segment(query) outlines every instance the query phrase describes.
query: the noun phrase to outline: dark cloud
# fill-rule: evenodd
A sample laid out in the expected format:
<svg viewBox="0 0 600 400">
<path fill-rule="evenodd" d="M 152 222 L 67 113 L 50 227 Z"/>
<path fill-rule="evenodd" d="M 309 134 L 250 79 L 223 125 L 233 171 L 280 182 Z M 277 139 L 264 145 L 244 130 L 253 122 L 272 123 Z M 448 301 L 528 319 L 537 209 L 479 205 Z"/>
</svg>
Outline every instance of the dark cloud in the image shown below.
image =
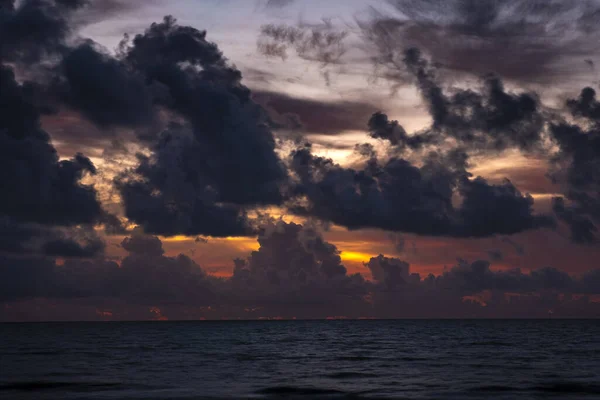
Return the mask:
<svg viewBox="0 0 600 400">
<path fill-rule="evenodd" d="M 383 285 L 388 290 L 393 290 L 400 286 L 409 284 L 410 275 L 409 272 L 409 264 L 396 258 L 388 258 L 381 255 L 372 258 L 365 264 L 369 269 L 374 280 Z"/>
<path fill-rule="evenodd" d="M 429 283 L 440 289 L 456 291 L 463 294 L 480 292 L 484 290 L 497 290 L 507 292 L 519 292 L 523 293 L 548 290 L 567 291 L 579 291 L 579 283 L 565 272 L 552 268 L 544 268 L 533 271 L 529 274 L 524 274 L 518 269 L 506 271 L 492 271 L 488 261 L 479 260 L 472 263 L 461 261 L 453 268 L 437 277 L 431 277 Z M 592 291 L 596 292 L 600 288 L 596 288 Z"/>
<path fill-rule="evenodd" d="M 503 0 L 499 1 L 453 0 L 442 2 L 425 2 L 418 0 L 389 0 L 394 12 L 374 10 L 370 19 L 359 21 L 360 32 L 366 43 L 366 48 L 376 63 L 382 76 L 398 81 L 403 79 L 401 60 L 404 49 L 412 46 L 421 48 L 446 69 L 458 73 L 479 75 L 493 73 L 512 81 L 531 83 L 555 83 L 557 79 L 576 72 L 582 60 L 598 49 L 597 40 L 600 33 L 596 25 L 589 23 L 598 12 L 598 2 L 588 1 Z"/>
<path fill-rule="evenodd" d="M 285 170 L 275 151 L 275 141 L 268 127 L 265 111 L 250 99 L 250 91 L 241 84 L 241 73 L 229 65 L 215 44 L 207 41 L 205 32 L 177 25 L 173 18 L 168 17 L 161 23 L 154 24 L 144 33 L 135 37 L 129 47 L 124 47 L 124 61 L 134 70 L 144 75 L 146 82 L 165 89 L 163 97 L 154 98 L 156 102 L 185 120 L 185 126 L 173 126 L 161 135 L 151 146 L 151 157 L 140 156 L 140 164 L 134 171 L 141 179 L 128 179 L 122 176 L 118 183 L 123 197 L 127 218 L 143 226 L 147 232 L 159 234 L 203 234 L 216 236 L 245 235 L 254 231 L 249 223 L 244 207 L 262 204 L 281 204 L 280 184 L 287 178 Z"/>
<path fill-rule="evenodd" d="M 82 229 L 64 228 L 97 223 L 103 214 L 94 188 L 81 183 L 83 176 L 96 174 L 96 168 L 88 158 L 78 153 L 74 158 L 60 160 L 48 134 L 41 128 L 40 113 L 55 112 L 55 106 L 46 98 L 51 91 L 42 83 L 27 81 L 18 84 L 12 67 L 2 64 L 0 68 L 0 139 L 2 151 L 0 165 L 3 172 L 0 184 L 3 188 L 3 195 L 0 201 L 0 217 L 2 221 L 2 237 L 0 245 L 4 253 L 38 254 L 42 256 L 81 257 L 91 257 L 103 252 L 104 243 L 93 235 L 81 235 Z M 70 13 L 82 4 L 64 1 L 24 0 L 15 7 L 14 2 L 4 2 L 0 10 L 0 62 L 21 66 L 38 61 L 43 57 L 58 55 L 65 51 L 64 41 L 71 32 L 67 20 Z"/>
<path fill-rule="evenodd" d="M 533 214 L 533 199 L 528 195 L 522 195 L 507 179 L 503 184 L 492 185 L 480 177 L 471 180 L 465 169 L 466 153 L 452 152 L 446 155 L 432 153 L 424 161 L 423 166 L 417 167 L 403 159 L 394 157 L 383 163 L 375 158 L 371 159 L 364 170 L 356 170 L 339 166 L 329 159 L 312 156 L 309 146 L 294 151 L 291 155 L 291 167 L 298 176 L 297 194 L 305 197 L 306 202 L 299 201 L 291 205 L 292 211 L 302 215 L 311 215 L 353 229 L 370 227 L 393 231 L 439 236 L 482 237 L 498 234 L 512 234 L 526 230 L 554 226 L 551 217 Z M 454 206 L 452 197 L 458 193 L 463 201 L 459 207 Z"/>
<path fill-rule="evenodd" d="M 150 243 L 150 250 L 157 249 L 156 242 L 137 233 L 123 242 L 130 254 L 122 260 L 121 264 L 101 259 L 90 261 L 68 260 L 62 265 L 58 267 L 52 259 L 3 257 L 0 272 L 2 277 L 0 298 L 4 301 L 22 298 L 36 298 L 40 297 L 65 299 L 74 298 L 111 298 L 123 300 L 129 304 L 195 304 L 199 301 L 205 303 L 210 295 L 206 276 L 198 265 L 184 255 L 172 258 L 163 256 L 161 251 L 147 251 L 140 247 Z M 157 238 L 159 248 L 163 247 Z"/>
<path fill-rule="evenodd" d="M 596 93 L 594 89 L 589 87 L 587 87 L 581 90 L 580 96 L 576 99 L 571 99 L 567 100 L 566 105 L 574 117 L 585 117 L 596 121 L 600 121 L 600 103 L 596 99 Z"/>
<path fill-rule="evenodd" d="M 101 209 L 96 197 L 96 193 L 93 188 L 80 183 L 81 178 L 87 173 L 96 174 L 96 169 L 89 159 L 82 155 L 77 155 L 74 159 L 60 161 L 55 150 L 49 142 L 49 137 L 41 128 L 37 110 L 28 100 L 22 86 L 16 83 L 13 71 L 3 65 L 0 69 L 0 137 L 2 153 L 0 168 L 5 172 L 0 180 L 4 189 L 0 202 L 0 212 L 19 221 L 46 224 L 71 225 L 95 222 L 101 216 Z"/>
<path fill-rule="evenodd" d="M 23 0 L 16 5 L 14 1 L 4 1 L 0 11 L 0 59 L 4 61 L 23 63 L 27 64 L 37 62 L 43 57 L 56 53 L 62 52 L 65 48 L 64 42 L 71 33 L 71 29 L 68 21 L 69 13 L 77 7 L 79 2 L 73 2 L 42 0 Z"/>
<path fill-rule="evenodd" d="M 286 94 L 274 92 L 254 92 L 253 99 L 264 107 L 276 124 L 284 128 L 299 129 L 301 128 L 308 132 L 329 135 L 338 135 L 350 130 L 362 131 L 366 130 L 366 122 L 373 113 L 380 108 L 367 102 L 341 101 L 328 102 L 294 97 Z"/>
<path fill-rule="evenodd" d="M 100 238 L 95 238 L 82 243 L 69 238 L 56 239 L 55 238 L 43 244 L 43 253 L 50 256 L 64 257 L 87 258 L 93 257 L 104 251 L 105 244 Z"/>
<path fill-rule="evenodd" d="M 162 256 L 164 252 L 162 245 L 162 243 L 158 237 L 152 236 L 146 236 L 139 232 L 135 232 L 133 236 L 125 238 L 122 242 L 121 245 L 125 250 L 132 254 L 144 255 L 153 256 Z"/>
<path fill-rule="evenodd" d="M 241 172 L 242 165 L 235 165 L 236 158 L 227 158 L 223 155 L 212 154 L 197 141 L 188 130 L 176 129 L 175 132 L 167 131 L 153 148 L 153 155 L 149 157 L 140 157 L 140 164 L 134 171 L 143 180 L 129 180 L 129 176 L 124 174 L 117 183 L 122 196 L 127 218 L 141 225 L 146 232 L 167 235 L 205 235 L 221 237 L 252 235 L 256 229 L 241 204 L 245 201 L 247 205 L 264 200 L 253 196 L 271 196 L 277 203 L 277 186 L 273 186 L 271 194 L 265 192 L 270 188 L 265 188 L 261 194 L 258 183 L 254 193 L 252 184 L 263 177 L 248 175 L 251 171 Z M 230 176 L 226 176 L 228 171 L 220 169 L 221 165 L 231 163 Z M 236 183 L 247 176 L 253 181 L 245 181 L 243 187 L 236 187 Z M 212 165 L 201 155 L 205 155 L 215 162 Z M 237 169 L 239 175 L 235 175 Z"/>
<path fill-rule="evenodd" d="M 48 258 L 38 257 L 19 258 L 4 255 L 0 255 L 0 288 L 0 301 L 5 302 L 14 300 L 30 298 L 49 297 L 53 296 L 51 283 L 54 277 L 54 273 L 56 266 L 54 261 Z"/>
<path fill-rule="evenodd" d="M 387 115 L 380 112 L 375 112 L 370 118 L 368 122 L 368 126 L 371 137 L 389 141 L 392 145 L 397 147 L 401 151 L 407 148 L 415 150 L 416 149 L 420 149 L 425 145 L 435 143 L 439 138 L 434 133 L 430 132 L 408 135 L 404 128 L 397 121 L 393 120 L 390 121 Z"/>
<path fill-rule="evenodd" d="M 0 253 L 27 256 L 31 255 L 70 258 L 89 258 L 102 255 L 106 244 L 89 228 L 70 229 L 19 222 L 4 215 L 0 220 Z"/>
<path fill-rule="evenodd" d="M 447 95 L 436 80 L 436 71 L 416 48 L 407 49 L 403 61 L 414 78 L 433 120 L 432 130 L 439 131 L 477 150 L 488 148 L 499 150 L 515 147 L 524 150 L 532 150 L 540 144 L 542 131 L 545 123 L 538 97 L 531 93 L 514 94 L 505 91 L 502 81 L 497 77 L 489 76 L 484 79 L 484 86 L 480 93 L 470 89 L 454 91 L 453 95 Z M 414 141 L 418 140 L 419 136 L 409 138 Z"/>
<path fill-rule="evenodd" d="M 569 226 L 572 240 L 577 243 L 588 244 L 594 243 L 597 241 L 596 234 L 598 228 L 588 214 L 585 208 L 580 207 L 576 202 L 571 206 L 566 206 L 564 197 L 555 197 L 553 200 L 553 209 L 559 219 L 565 222 Z"/>
<path fill-rule="evenodd" d="M 563 121 L 551 122 L 549 130 L 552 138 L 559 148 L 559 152 L 552 159 L 553 165 L 549 175 L 555 182 L 563 186 L 564 198 L 554 198 L 553 207 L 558 217 L 570 226 L 572 239 L 579 243 L 593 243 L 597 241 L 597 225 L 600 221 L 600 180 L 597 173 L 600 167 L 600 112 L 594 89 L 584 87 L 578 99 L 568 100 L 566 104 L 574 117 L 584 118 L 588 123 L 586 128 Z"/>
<path fill-rule="evenodd" d="M 103 128 L 114 126 L 132 127 L 151 123 L 153 119 L 152 102 L 150 91 L 143 82 L 142 77 L 128 71 L 125 65 L 108 54 L 104 54 L 95 48 L 93 43 L 86 43 L 69 51 L 61 63 L 61 71 L 64 78 L 55 90 L 67 105 L 80 112 L 91 121 Z"/>
</svg>

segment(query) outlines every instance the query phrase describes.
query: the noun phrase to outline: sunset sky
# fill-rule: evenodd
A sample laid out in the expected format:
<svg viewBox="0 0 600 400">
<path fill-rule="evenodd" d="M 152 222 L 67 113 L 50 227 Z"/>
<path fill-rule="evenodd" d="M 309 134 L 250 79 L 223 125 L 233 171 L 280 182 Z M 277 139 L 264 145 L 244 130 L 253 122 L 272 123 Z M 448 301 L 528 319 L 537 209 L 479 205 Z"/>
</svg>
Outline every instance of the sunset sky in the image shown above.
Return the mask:
<svg viewBox="0 0 600 400">
<path fill-rule="evenodd" d="M 549 311 L 563 317 L 600 316 L 600 249 L 597 228 L 600 218 L 600 108 L 595 92 L 600 81 L 600 3 L 596 1 L 530 0 L 420 0 L 148 0 L 0 0 L 0 133 L 2 160 L 0 215 L 0 320 L 261 318 L 392 317 L 546 317 Z"/>
</svg>

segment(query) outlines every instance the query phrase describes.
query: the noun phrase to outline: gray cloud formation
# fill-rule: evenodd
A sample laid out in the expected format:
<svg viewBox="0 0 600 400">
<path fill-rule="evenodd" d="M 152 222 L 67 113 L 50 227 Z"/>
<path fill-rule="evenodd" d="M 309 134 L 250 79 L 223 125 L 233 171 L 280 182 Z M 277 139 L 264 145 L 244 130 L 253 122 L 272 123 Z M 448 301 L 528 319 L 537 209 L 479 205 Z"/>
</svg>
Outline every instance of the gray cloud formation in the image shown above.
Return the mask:
<svg viewBox="0 0 600 400">
<path fill-rule="evenodd" d="M 409 136 L 396 121 L 388 121 L 387 116 L 383 114 L 374 114 L 369 124 L 372 137 L 388 140 L 391 144 L 401 148 L 419 149 L 427 145 L 439 145 L 448 139 L 454 140 L 467 149 L 481 152 L 500 151 L 510 148 L 516 148 L 526 151 L 533 151 L 541 146 L 545 117 L 539 100 L 534 93 L 524 93 L 516 94 L 505 91 L 503 82 L 495 76 L 488 76 L 483 79 L 483 87 L 479 91 L 471 89 L 456 89 L 450 94 L 446 93 L 438 81 L 437 75 L 438 69 L 429 62 L 421 53 L 419 49 L 410 48 L 405 51 L 402 61 L 419 90 L 433 122 L 430 129 Z"/>
</svg>

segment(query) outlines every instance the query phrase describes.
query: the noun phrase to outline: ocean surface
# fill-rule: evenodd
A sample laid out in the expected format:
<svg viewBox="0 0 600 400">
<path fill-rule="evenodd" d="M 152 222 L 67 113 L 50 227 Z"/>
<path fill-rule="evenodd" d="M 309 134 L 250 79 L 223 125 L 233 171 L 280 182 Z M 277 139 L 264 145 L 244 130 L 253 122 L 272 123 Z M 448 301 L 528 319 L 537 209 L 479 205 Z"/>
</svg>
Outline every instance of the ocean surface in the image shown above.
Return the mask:
<svg viewBox="0 0 600 400">
<path fill-rule="evenodd" d="M 600 320 L 440 320 L 346 321 L 171 322 L 0 324 L 0 399 L 295 399 L 332 398 L 366 399 L 373 398 L 414 399 L 485 399 L 600 398 Z"/>
</svg>

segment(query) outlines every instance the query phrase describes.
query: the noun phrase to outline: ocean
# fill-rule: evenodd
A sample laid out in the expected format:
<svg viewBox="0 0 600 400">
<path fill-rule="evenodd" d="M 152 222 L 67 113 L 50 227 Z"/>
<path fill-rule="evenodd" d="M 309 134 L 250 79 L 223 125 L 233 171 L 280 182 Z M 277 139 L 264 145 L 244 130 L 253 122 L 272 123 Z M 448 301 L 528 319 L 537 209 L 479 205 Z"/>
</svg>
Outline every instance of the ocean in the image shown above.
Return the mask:
<svg viewBox="0 0 600 400">
<path fill-rule="evenodd" d="M 315 398 L 384 399 L 479 399 L 600 398 L 600 320 L 340 320 L 336 321 L 283 321 L 28 323 L 0 324 L 0 399 L 311 399 Z"/>
</svg>

